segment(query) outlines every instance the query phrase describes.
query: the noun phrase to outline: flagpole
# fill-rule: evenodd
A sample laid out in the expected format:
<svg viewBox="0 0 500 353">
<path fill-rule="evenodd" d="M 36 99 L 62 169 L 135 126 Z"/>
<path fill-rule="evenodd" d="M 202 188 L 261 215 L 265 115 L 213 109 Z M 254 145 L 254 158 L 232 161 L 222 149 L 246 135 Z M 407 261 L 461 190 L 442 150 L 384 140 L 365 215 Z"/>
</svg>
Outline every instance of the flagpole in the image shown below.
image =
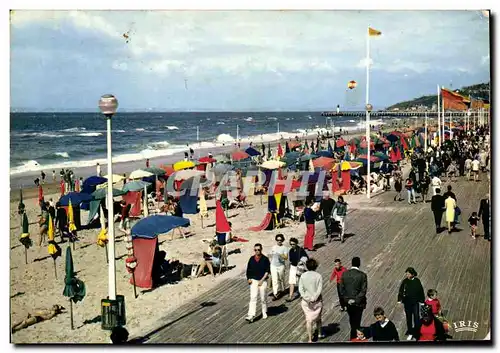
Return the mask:
<svg viewBox="0 0 500 353">
<path fill-rule="evenodd" d="M 437 111 L 438 129 L 438 139 L 439 147 L 441 147 L 441 125 L 440 112 L 441 110 L 440 105 L 441 107 L 440 98 L 440 87 L 441 86 L 437 85 L 437 98 L 438 102 Z"/>
<path fill-rule="evenodd" d="M 369 78 L 370 56 L 370 43 L 369 26 L 367 29 L 366 55 L 366 105 L 365 110 L 366 108 L 366 131 L 367 153 L 367 198 L 370 198 L 370 176 L 371 170 L 370 166 L 371 162 L 370 149 L 370 113 L 368 108 L 369 100 Z"/>
<path fill-rule="evenodd" d="M 444 95 L 442 98 L 442 107 L 441 105 L 442 112 L 441 116 L 442 120 L 442 125 L 441 123 L 442 130 L 442 134 L 443 140 L 444 142 L 445 121 L 445 112 Z M 445 87 L 441 87 L 441 95 L 442 93 L 442 89 Z"/>
<path fill-rule="evenodd" d="M 424 154 L 427 153 L 428 135 L 428 120 L 427 111 L 425 114 L 425 135 L 424 150 Z"/>
</svg>

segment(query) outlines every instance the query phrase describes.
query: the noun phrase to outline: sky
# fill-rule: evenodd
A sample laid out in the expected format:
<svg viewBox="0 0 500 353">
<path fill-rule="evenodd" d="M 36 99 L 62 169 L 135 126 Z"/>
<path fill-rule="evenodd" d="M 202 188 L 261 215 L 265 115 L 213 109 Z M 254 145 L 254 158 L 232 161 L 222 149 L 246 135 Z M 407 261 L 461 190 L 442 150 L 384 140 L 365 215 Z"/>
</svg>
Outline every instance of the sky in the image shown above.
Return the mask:
<svg viewBox="0 0 500 353">
<path fill-rule="evenodd" d="M 32 11 L 24 10 L 11 12 L 11 110 L 48 111 L 96 111 L 99 97 L 107 93 L 115 94 L 119 101 L 119 109 L 123 111 L 311 111 L 334 110 L 338 103 L 344 109 L 362 108 L 365 102 L 366 64 L 370 63 L 370 103 L 377 109 L 437 91 L 437 85 L 455 88 L 490 80 L 489 19 L 480 11 L 175 11 Z M 366 34 L 368 25 L 381 31 L 382 36 L 370 38 L 370 60 L 366 61 Z M 359 83 L 353 91 L 346 88 L 350 79 Z"/>
</svg>

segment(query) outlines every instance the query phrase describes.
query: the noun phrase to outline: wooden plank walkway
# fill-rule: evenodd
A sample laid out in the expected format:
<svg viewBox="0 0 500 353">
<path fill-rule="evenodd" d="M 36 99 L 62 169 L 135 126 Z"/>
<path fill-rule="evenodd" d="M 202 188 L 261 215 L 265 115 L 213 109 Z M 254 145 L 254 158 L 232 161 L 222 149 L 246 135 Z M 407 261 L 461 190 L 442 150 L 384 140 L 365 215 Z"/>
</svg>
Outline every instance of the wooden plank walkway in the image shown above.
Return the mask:
<svg viewBox="0 0 500 353">
<path fill-rule="evenodd" d="M 450 322 L 450 332 L 454 340 L 483 340 L 491 329 L 491 243 L 481 238 L 474 240 L 469 236 L 469 230 L 466 222 L 471 212 L 478 210 L 480 200 L 488 191 L 489 186 L 485 179 L 479 183 L 461 181 L 453 184 L 453 190 L 457 196 L 459 206 L 462 210 L 461 231 L 448 235 L 447 231 L 436 236 L 430 203 L 409 205 L 405 202 L 393 202 L 393 193 L 389 192 L 361 202 L 361 206 L 351 210 L 347 218 L 347 233 L 354 233 L 344 243 L 334 242 L 318 249 L 313 255 L 320 263 L 318 270 L 323 276 L 324 284 L 323 296 L 325 307 L 323 314 L 323 326 L 328 336 L 320 342 L 348 341 L 349 328 L 348 315 L 338 310 L 336 284 L 328 282 L 336 258 L 341 258 L 345 265 L 350 265 L 351 257 L 360 256 L 362 263 L 360 268 L 368 274 L 368 304 L 363 316 L 362 325 L 366 326 L 374 322 L 372 313 L 375 306 L 383 306 L 387 315 L 396 325 L 402 339 L 406 328 L 404 310 L 397 302 L 397 293 L 406 268 L 410 266 L 416 268 L 425 290 L 432 288 L 437 290 L 445 314 Z M 237 277 L 222 282 L 219 286 L 180 308 L 160 322 L 154 332 L 144 333 L 145 343 L 209 343 L 214 344 L 261 343 L 270 344 L 307 342 L 303 313 L 300 307 L 300 299 L 288 304 L 282 299 L 276 302 L 269 301 L 269 318 L 249 324 L 244 320 L 248 307 L 249 292 L 243 268 L 242 273 Z M 455 322 L 458 327 L 463 320 L 467 326 L 478 325 L 477 332 L 467 331 L 457 332 L 452 328 Z M 323 222 L 318 222 L 315 243 L 321 242 L 324 234 Z M 275 232 L 268 232 L 274 237 Z"/>
</svg>

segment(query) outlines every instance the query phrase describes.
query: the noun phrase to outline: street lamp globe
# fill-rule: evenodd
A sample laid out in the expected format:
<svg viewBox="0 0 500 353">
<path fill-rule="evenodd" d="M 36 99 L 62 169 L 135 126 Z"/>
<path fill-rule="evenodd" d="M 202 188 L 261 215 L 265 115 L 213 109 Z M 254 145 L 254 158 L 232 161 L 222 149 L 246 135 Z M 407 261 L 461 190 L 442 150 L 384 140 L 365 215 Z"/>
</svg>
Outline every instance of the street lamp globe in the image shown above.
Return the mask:
<svg viewBox="0 0 500 353">
<path fill-rule="evenodd" d="M 117 98 L 110 94 L 106 94 L 101 97 L 99 101 L 99 108 L 103 114 L 107 116 L 111 116 L 115 114 L 118 106 L 118 103 Z"/>
</svg>

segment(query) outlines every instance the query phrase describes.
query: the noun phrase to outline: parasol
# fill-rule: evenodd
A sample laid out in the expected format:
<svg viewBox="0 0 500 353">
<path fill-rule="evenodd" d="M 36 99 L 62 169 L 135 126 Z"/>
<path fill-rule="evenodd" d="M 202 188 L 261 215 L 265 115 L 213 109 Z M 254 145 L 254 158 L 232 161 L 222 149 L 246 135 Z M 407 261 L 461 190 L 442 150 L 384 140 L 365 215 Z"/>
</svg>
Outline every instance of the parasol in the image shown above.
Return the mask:
<svg viewBox="0 0 500 353">
<path fill-rule="evenodd" d="M 193 168 L 195 167 L 195 163 L 191 161 L 178 161 L 180 162 L 176 162 L 173 166 L 174 170 L 177 171 L 185 169 Z"/>
<path fill-rule="evenodd" d="M 326 157 L 320 157 L 312 161 L 314 167 L 317 168 L 322 168 L 326 170 L 330 170 L 333 165 L 335 161 L 335 159 Z"/>
<path fill-rule="evenodd" d="M 250 147 L 246 149 L 245 152 L 246 153 L 250 156 L 252 157 L 256 156 L 260 156 L 261 154 L 261 153 L 257 151 L 257 150 L 252 147 Z"/>
<path fill-rule="evenodd" d="M 97 189 L 96 191 L 92 193 L 92 196 L 95 200 L 99 200 L 104 199 L 107 197 L 107 189 L 108 188 L 104 189 L 100 188 L 102 189 Z M 126 192 L 121 189 L 117 189 L 113 188 L 113 197 L 120 196 L 121 196 L 127 193 Z M 127 182 L 126 186 L 128 184 Z"/>
<path fill-rule="evenodd" d="M 245 159 L 250 158 L 250 155 L 243 151 L 239 150 L 231 153 L 231 158 L 233 161 L 237 161 Z"/>
<path fill-rule="evenodd" d="M 318 156 L 322 157 L 326 157 L 331 158 L 333 157 L 333 152 L 332 152 L 328 150 L 322 150 L 317 152 Z"/>
<path fill-rule="evenodd" d="M 161 167 L 165 172 L 165 174 L 167 177 L 171 175 L 176 171 L 174 170 L 172 165 L 161 165 Z"/>
<path fill-rule="evenodd" d="M 304 162 L 308 161 L 317 157 L 316 155 L 312 154 L 306 154 L 304 155 L 299 158 L 300 162 Z"/>
<path fill-rule="evenodd" d="M 343 161 L 339 163 L 335 163 L 332 168 L 333 170 L 337 170 L 340 166 L 341 171 L 349 170 L 353 169 L 357 169 L 364 165 L 362 164 L 364 163 L 353 161 Z"/>
<path fill-rule="evenodd" d="M 139 169 L 130 173 L 129 178 L 132 179 L 141 179 L 145 177 L 149 177 L 155 175 L 151 173 L 144 170 Z"/>
<path fill-rule="evenodd" d="M 272 160 L 268 160 L 261 164 L 260 167 L 263 168 L 272 170 L 277 169 L 286 165 L 286 163 L 281 161 Z"/>
<path fill-rule="evenodd" d="M 25 248 L 25 262 L 27 265 L 27 249 L 32 246 L 32 240 L 30 239 L 29 228 L 29 222 L 27 216 L 28 215 L 24 212 L 22 216 L 22 228 L 21 226 L 22 232 L 19 240 L 23 245 Z"/>
<path fill-rule="evenodd" d="M 122 189 L 122 191 L 126 193 L 130 191 L 136 192 L 137 191 L 141 191 L 145 188 L 143 187 L 148 187 L 152 184 L 141 180 L 135 180 L 127 183 L 126 183 Z"/>
<path fill-rule="evenodd" d="M 175 228 L 182 227 L 186 227 L 190 225 L 189 219 L 174 216 L 156 215 L 151 215 L 153 216 L 146 217 L 142 219 L 133 226 L 131 230 L 132 237 L 150 238 L 154 238 L 161 234 L 166 233 Z"/>
<path fill-rule="evenodd" d="M 181 170 L 176 172 L 175 172 L 174 176 L 175 176 L 174 180 L 186 180 L 190 178 L 197 177 L 197 176 L 200 177 L 205 174 L 204 171 L 196 170 Z"/>
<path fill-rule="evenodd" d="M 125 178 L 124 176 L 116 174 L 113 174 L 112 177 L 112 182 L 113 184 L 116 183 L 123 181 Z M 105 177 L 108 181 L 110 179 L 107 174 L 106 176 L 105 174 L 104 179 Z"/>
<path fill-rule="evenodd" d="M 200 164 L 201 163 L 205 164 L 208 163 L 213 163 L 217 162 L 217 160 L 211 157 L 207 156 L 203 157 L 202 157 L 198 160 Z"/>
<path fill-rule="evenodd" d="M 55 278 L 57 279 L 56 259 L 61 255 L 61 250 L 59 246 L 57 244 L 54 239 L 54 226 L 52 218 L 49 213 L 48 228 L 47 232 L 48 242 L 48 252 L 51 257 L 52 257 L 54 266 L 54 270 Z"/>
<path fill-rule="evenodd" d="M 148 167 L 143 170 L 153 174 L 154 175 L 158 176 L 162 176 L 166 174 L 166 171 L 164 169 L 155 167 Z"/>
</svg>

